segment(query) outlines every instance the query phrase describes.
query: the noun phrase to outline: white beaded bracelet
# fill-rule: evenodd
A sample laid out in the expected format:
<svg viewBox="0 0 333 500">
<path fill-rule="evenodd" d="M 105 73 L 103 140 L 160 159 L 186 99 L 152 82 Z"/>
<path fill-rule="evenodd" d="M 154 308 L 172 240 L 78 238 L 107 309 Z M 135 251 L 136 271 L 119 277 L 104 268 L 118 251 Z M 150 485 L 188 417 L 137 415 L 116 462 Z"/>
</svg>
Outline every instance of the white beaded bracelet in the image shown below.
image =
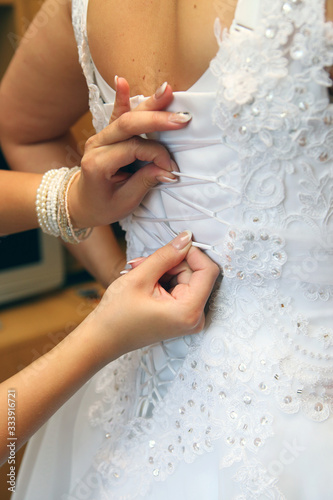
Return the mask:
<svg viewBox="0 0 333 500">
<path fill-rule="evenodd" d="M 60 230 L 60 234 L 63 240 L 72 243 L 78 243 L 88 238 L 92 231 L 92 228 L 74 229 L 71 220 L 69 212 L 68 203 L 68 194 L 71 186 L 75 178 L 79 174 L 80 168 L 76 167 L 69 171 L 66 177 L 64 178 L 61 189 L 62 195 L 59 205 L 58 210 L 58 226 Z"/>
<path fill-rule="evenodd" d="M 43 177 L 40 185 L 37 191 L 36 202 L 36 211 L 39 225 L 44 232 L 51 235 L 55 236 L 59 236 L 59 231 L 55 230 L 52 223 L 50 210 L 51 212 L 50 199 L 49 195 L 50 193 L 50 188 L 52 181 L 58 175 L 61 173 L 59 169 L 59 173 L 55 170 L 49 170 Z"/>
<path fill-rule="evenodd" d="M 57 219 L 58 198 L 60 194 L 59 190 L 59 186 L 60 186 L 68 171 L 68 168 L 60 168 L 52 178 L 49 187 L 47 203 L 47 211 L 49 224 L 52 230 L 54 236 L 59 236 L 60 234 L 58 226 Z"/>
<path fill-rule="evenodd" d="M 71 169 L 63 167 L 63 168 L 51 170 L 45 173 L 38 188 L 36 198 L 36 211 L 39 225 L 43 232 L 56 237 L 60 236 L 64 241 L 75 244 L 80 242 L 88 237 L 91 233 L 92 229 L 82 228 L 84 229 L 75 229 L 71 221 L 68 206 L 68 192 L 75 178 L 81 170 L 78 166 Z"/>
</svg>

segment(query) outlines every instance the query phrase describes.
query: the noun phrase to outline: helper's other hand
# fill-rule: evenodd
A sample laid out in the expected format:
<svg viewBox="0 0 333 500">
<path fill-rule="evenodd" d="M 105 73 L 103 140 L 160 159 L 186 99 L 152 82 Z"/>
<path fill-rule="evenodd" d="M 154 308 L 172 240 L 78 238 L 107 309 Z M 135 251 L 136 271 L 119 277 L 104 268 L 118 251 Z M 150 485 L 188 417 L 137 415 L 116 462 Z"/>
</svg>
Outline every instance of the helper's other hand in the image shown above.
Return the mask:
<svg viewBox="0 0 333 500">
<path fill-rule="evenodd" d="M 173 240 L 147 258 L 136 262 L 133 269 L 112 283 L 106 291 L 101 302 L 93 313 L 88 317 L 88 321 L 93 321 L 99 328 L 95 332 L 96 346 L 100 357 L 100 348 L 105 354 L 104 365 L 110 353 L 120 355 L 126 352 L 166 339 L 198 332 L 203 329 L 205 321 L 204 309 L 216 279 L 219 273 L 219 268 L 210 258 L 197 248 L 191 246 L 191 231 L 184 231 Z M 165 286 L 167 279 L 173 279 L 172 289 Z M 116 338 L 111 334 L 112 330 L 117 332 Z"/>
</svg>

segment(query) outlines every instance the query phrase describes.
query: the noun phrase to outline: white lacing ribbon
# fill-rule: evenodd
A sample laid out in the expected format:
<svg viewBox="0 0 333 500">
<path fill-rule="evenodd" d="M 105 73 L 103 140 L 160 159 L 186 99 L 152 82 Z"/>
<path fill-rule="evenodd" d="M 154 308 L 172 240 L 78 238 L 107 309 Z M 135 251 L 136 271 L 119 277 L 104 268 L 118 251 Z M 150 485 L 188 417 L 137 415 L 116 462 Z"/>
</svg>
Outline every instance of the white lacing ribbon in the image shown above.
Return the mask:
<svg viewBox="0 0 333 500">
<path fill-rule="evenodd" d="M 178 234 L 170 228 L 170 223 L 184 221 L 184 222 L 209 219 L 214 219 L 225 226 L 230 227 L 230 223 L 219 217 L 217 212 L 206 208 L 192 201 L 187 199 L 176 192 L 178 188 L 201 185 L 210 183 L 217 186 L 221 189 L 237 194 L 237 199 L 233 202 L 221 206 L 219 211 L 233 208 L 239 204 L 240 191 L 219 181 L 221 174 L 213 177 L 196 174 L 183 173 L 179 172 L 173 172 L 173 174 L 180 178 L 192 179 L 192 182 L 179 183 L 168 187 L 160 185 L 156 188 L 174 199 L 180 203 L 193 209 L 196 213 L 191 215 L 169 216 L 161 217 L 156 215 L 148 208 L 143 205 L 140 207 L 141 211 L 145 212 L 147 216 L 133 214 L 132 220 L 136 222 L 144 232 L 148 233 L 144 223 L 160 224 L 165 231 L 173 238 Z M 203 250 L 208 250 L 216 254 L 220 254 L 212 245 L 196 241 L 192 245 Z M 158 234 L 149 231 L 149 236 L 154 238 L 158 245 L 162 245 L 165 243 Z"/>
</svg>

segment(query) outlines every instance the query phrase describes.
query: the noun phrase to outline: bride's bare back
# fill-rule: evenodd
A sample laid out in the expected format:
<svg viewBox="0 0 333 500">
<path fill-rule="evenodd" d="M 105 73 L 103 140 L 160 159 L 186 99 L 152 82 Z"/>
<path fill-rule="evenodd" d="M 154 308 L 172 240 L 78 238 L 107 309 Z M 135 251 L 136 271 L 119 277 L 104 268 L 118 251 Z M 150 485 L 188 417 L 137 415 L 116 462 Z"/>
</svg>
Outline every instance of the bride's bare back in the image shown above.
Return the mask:
<svg viewBox="0 0 333 500">
<path fill-rule="evenodd" d="M 168 81 L 175 90 L 185 90 L 192 86 L 206 70 L 218 47 L 213 30 L 214 21 L 218 16 L 223 26 L 229 28 L 234 18 L 237 0 L 89 0 L 88 15 L 88 35 L 91 52 L 98 69 L 106 81 L 113 87 L 114 75 L 123 76 L 129 81 L 132 95 L 138 94 L 151 95 L 163 81 Z M 327 0 L 327 19 L 333 18 L 333 0 Z"/>
<path fill-rule="evenodd" d="M 194 84 L 206 70 L 218 47 L 213 30 L 214 20 L 223 15 L 222 22 L 229 27 L 232 21 L 237 1 L 231 0 L 220 2 L 213 0 L 169 0 L 165 1 L 147 0 L 124 0 L 120 2 L 116 0 L 89 0 L 88 17 L 88 34 L 91 53 L 98 70 L 109 84 L 113 85 L 115 75 L 123 76 L 129 81 L 132 94 L 151 95 L 163 81 L 168 81 L 175 90 L 185 90 Z"/>
</svg>

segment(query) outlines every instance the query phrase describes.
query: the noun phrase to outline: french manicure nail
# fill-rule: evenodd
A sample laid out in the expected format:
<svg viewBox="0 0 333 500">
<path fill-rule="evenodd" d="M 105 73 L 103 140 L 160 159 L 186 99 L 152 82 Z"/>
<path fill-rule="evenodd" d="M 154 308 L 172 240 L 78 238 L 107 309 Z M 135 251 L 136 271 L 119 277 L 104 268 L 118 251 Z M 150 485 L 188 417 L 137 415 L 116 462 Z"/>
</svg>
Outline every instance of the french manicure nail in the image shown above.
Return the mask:
<svg viewBox="0 0 333 500">
<path fill-rule="evenodd" d="M 118 78 L 118 77 L 116 74 L 114 80 L 115 90 L 117 90 Z"/>
<path fill-rule="evenodd" d="M 191 240 L 192 238 L 192 232 L 188 230 L 185 231 L 177 235 L 177 237 L 172 241 L 172 245 L 178 250 L 181 250 L 185 248 Z"/>
<path fill-rule="evenodd" d="M 124 275 L 128 273 L 130 270 L 131 269 L 125 269 L 123 270 L 118 274 L 123 275 Z"/>
<path fill-rule="evenodd" d="M 162 97 L 167 87 L 168 83 L 166 82 L 164 82 L 156 91 L 154 95 L 155 99 L 158 99 Z"/>
<path fill-rule="evenodd" d="M 169 121 L 173 122 L 174 123 L 186 123 L 190 121 L 192 117 L 192 115 L 188 112 L 178 112 L 176 113 L 172 113 L 169 117 Z"/>
<path fill-rule="evenodd" d="M 127 262 L 127 265 L 130 265 L 134 263 L 138 262 L 145 259 L 143 258 L 145 257 L 140 257 L 132 259 Z"/>
<path fill-rule="evenodd" d="M 164 176 L 157 176 L 156 178 L 159 182 L 164 183 L 173 183 L 178 181 L 178 178 L 171 178 Z"/>
</svg>

